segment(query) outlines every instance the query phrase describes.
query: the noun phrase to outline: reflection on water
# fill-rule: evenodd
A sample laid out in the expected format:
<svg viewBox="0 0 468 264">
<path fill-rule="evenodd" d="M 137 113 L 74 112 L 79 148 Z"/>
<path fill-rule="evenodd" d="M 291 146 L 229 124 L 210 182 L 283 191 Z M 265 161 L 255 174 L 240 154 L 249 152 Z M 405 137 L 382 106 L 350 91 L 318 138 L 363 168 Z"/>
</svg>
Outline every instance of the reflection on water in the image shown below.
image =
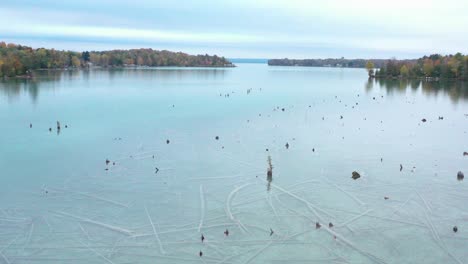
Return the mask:
<svg viewBox="0 0 468 264">
<path fill-rule="evenodd" d="M 93 78 L 106 79 L 109 81 L 123 80 L 129 77 L 136 78 L 140 80 L 145 79 L 158 82 L 171 81 L 182 81 L 187 79 L 200 81 L 219 80 L 224 78 L 229 69 L 217 68 L 175 68 L 171 67 L 163 68 L 156 68 L 147 67 L 143 68 L 127 68 L 105 69 L 69 70 L 43 70 L 35 72 L 35 77 L 31 79 L 16 78 L 5 80 L 0 80 L 0 93 L 4 95 L 10 100 L 17 98 L 23 93 L 28 94 L 34 104 L 38 100 L 39 90 L 48 89 L 55 89 L 62 82 L 66 82 L 78 79 L 81 79 L 86 82 Z"/>
<path fill-rule="evenodd" d="M 388 95 L 400 94 L 404 94 L 408 91 L 414 92 L 418 92 L 429 97 L 448 96 L 454 104 L 461 100 L 468 100 L 468 83 L 460 81 L 446 81 L 432 82 L 417 80 L 410 80 L 400 79 L 396 80 L 380 79 L 369 79 L 365 84 L 365 89 L 368 93 L 377 86 L 386 90 Z"/>
</svg>

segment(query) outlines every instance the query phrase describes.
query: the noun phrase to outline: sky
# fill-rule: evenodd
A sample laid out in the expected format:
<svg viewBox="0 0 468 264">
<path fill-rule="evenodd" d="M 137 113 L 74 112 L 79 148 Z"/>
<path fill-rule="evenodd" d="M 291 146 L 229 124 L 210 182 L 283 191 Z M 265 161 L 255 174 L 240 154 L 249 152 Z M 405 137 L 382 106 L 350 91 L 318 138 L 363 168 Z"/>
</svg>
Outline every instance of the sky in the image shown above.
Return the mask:
<svg viewBox="0 0 468 264">
<path fill-rule="evenodd" d="M 391 1 L 375 0 L 175 0 L 168 1 L 154 0 L 10 0 L 0 0 L 0 41 L 12 42 L 37 48 L 42 47 L 77 51 L 140 48 L 151 48 L 161 50 L 181 51 L 194 54 L 215 54 L 231 58 L 389 58 L 394 57 L 399 59 L 414 58 L 435 53 L 447 54 L 459 52 L 468 53 L 468 0 L 395 0 Z"/>
</svg>

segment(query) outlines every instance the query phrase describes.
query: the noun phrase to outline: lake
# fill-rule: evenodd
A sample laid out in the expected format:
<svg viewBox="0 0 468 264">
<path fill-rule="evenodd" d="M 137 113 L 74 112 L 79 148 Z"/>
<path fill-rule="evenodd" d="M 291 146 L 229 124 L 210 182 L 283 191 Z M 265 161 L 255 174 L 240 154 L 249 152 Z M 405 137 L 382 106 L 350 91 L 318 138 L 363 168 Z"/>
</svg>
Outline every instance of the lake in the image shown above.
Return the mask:
<svg viewBox="0 0 468 264">
<path fill-rule="evenodd" d="M 417 81 L 369 81 L 363 69 L 283 67 L 241 63 L 235 68 L 153 68 L 76 71 L 38 71 L 34 80 L 10 80 L 0 82 L 0 263 L 316 263 L 465 263 L 468 258 L 468 180 L 457 180 L 458 171 L 468 174 L 468 133 L 468 83 L 429 83 Z M 273 177 L 267 177 L 270 157 Z M 354 170 L 361 176 L 355 180 L 351 177 Z"/>
</svg>

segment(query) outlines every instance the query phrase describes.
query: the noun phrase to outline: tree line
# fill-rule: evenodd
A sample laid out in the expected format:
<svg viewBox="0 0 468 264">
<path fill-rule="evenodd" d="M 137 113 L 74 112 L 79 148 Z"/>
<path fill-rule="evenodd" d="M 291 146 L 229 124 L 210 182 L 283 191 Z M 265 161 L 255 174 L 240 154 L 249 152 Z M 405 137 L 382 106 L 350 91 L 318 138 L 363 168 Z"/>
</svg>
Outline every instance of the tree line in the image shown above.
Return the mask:
<svg viewBox="0 0 468 264">
<path fill-rule="evenodd" d="M 367 60 L 363 59 L 348 59 L 342 58 L 336 59 L 332 58 L 324 59 L 291 59 L 286 58 L 282 59 L 272 59 L 268 60 L 268 66 L 294 66 L 317 67 L 336 67 L 357 68 L 365 68 Z M 377 66 L 375 67 L 380 67 L 385 64 L 386 60 L 380 59 L 375 59 L 371 61 Z"/>
<path fill-rule="evenodd" d="M 413 61 L 400 61 L 395 59 L 387 60 L 382 67 L 376 67 L 371 60 L 365 64 L 370 77 L 381 78 L 419 78 L 442 79 L 449 79 L 468 80 L 468 55 L 464 55 L 460 53 L 456 53 L 455 55 L 445 55 L 435 54 L 423 57 Z M 378 68 L 377 71 L 373 69 Z"/>
<path fill-rule="evenodd" d="M 0 42 L 0 77 L 10 77 L 30 75 L 33 70 L 42 69 L 54 69 L 77 68 L 96 66 L 107 67 L 140 66 L 155 66 L 204 67 L 234 67 L 232 63 L 223 57 L 204 55 L 191 55 L 180 52 L 173 52 L 164 50 L 142 49 L 99 51 L 91 51 L 79 52 L 40 48 L 36 49 L 29 47 L 11 43 Z"/>
</svg>

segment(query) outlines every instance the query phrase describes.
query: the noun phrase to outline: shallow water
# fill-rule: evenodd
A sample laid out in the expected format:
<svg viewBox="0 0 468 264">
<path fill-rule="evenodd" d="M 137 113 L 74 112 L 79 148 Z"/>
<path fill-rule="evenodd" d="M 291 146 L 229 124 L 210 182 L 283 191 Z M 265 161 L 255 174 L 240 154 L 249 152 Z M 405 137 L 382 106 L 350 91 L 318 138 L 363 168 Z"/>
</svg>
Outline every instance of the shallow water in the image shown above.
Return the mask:
<svg viewBox="0 0 468 264">
<path fill-rule="evenodd" d="M 468 149 L 468 89 L 466 84 L 392 81 L 369 82 L 363 69 L 269 67 L 262 64 L 240 64 L 233 69 L 179 68 L 38 72 L 35 80 L 0 81 L 0 263 L 184 263 L 464 263 L 468 257 L 468 189 L 466 181 L 457 181 L 458 170 L 468 174 L 468 156 L 462 156 Z M 267 180 L 268 155 L 273 161 L 273 175 L 271 184 Z M 354 170 L 362 175 L 357 181 L 350 178 Z M 56 120 L 61 122 L 60 134 L 56 128 Z M 201 232 L 206 239 L 201 243 Z"/>
</svg>

